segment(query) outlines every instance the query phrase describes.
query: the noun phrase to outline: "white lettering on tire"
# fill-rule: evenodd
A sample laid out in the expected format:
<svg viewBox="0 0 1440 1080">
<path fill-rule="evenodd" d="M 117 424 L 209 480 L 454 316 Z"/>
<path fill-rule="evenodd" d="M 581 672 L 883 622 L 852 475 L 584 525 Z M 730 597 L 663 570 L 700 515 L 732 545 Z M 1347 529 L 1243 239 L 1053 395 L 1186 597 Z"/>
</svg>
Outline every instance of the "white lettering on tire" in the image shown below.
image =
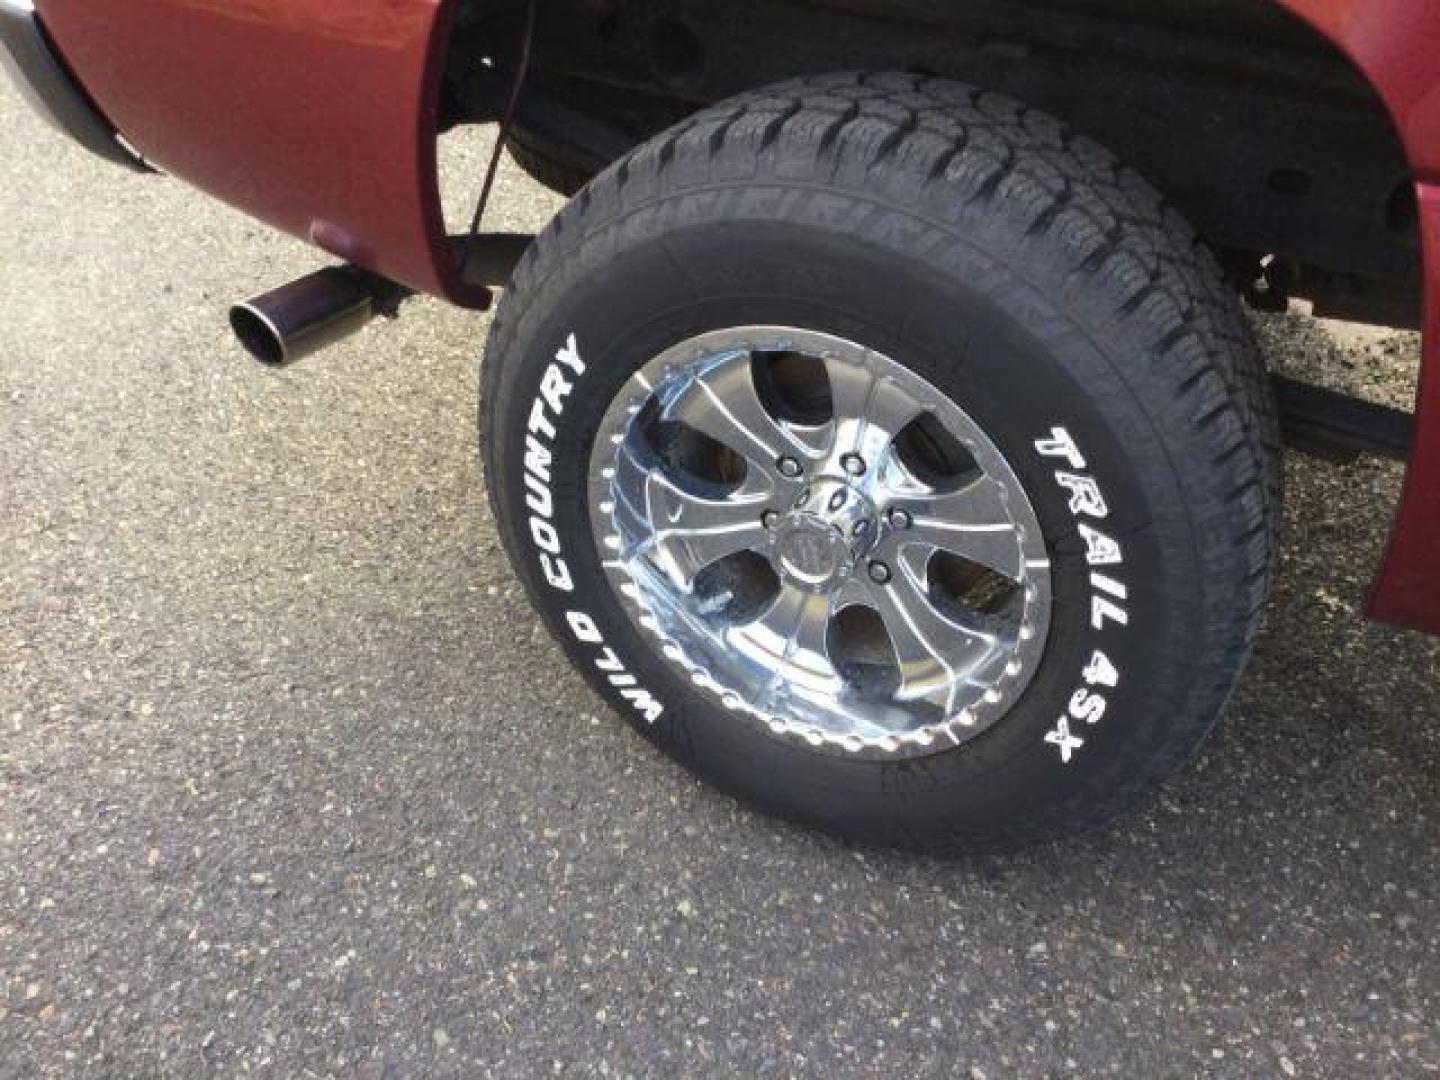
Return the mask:
<svg viewBox="0 0 1440 1080">
<path fill-rule="evenodd" d="M 1068 468 L 1054 471 L 1055 482 L 1067 495 L 1068 507 L 1086 547 L 1086 561 L 1091 570 L 1090 626 L 1098 632 L 1129 626 L 1128 587 L 1123 579 L 1124 555 L 1120 542 L 1095 523 L 1107 520 L 1110 511 L 1100 482 L 1087 472 L 1087 459 L 1071 434 L 1061 425 L 1034 442 L 1035 451 L 1042 457 L 1062 460 Z M 1072 725 L 1098 725 L 1110 705 L 1105 691 L 1113 690 L 1120 683 L 1121 673 L 1105 652 L 1096 648 L 1080 675 L 1082 684 L 1069 697 L 1067 711 L 1044 736 L 1044 742 L 1056 748 L 1062 764 L 1069 764 L 1085 745 L 1085 739 L 1075 733 Z"/>
<path fill-rule="evenodd" d="M 654 723 L 663 712 L 663 705 L 638 683 L 638 679 L 627 671 L 624 664 L 609 646 L 605 644 L 603 636 L 592 618 L 584 612 L 572 611 L 567 613 L 566 618 L 577 639 L 585 643 L 599 646 L 600 652 L 594 664 L 598 669 L 606 674 L 607 680 L 649 723 Z"/>
<path fill-rule="evenodd" d="M 574 582 L 554 520 L 555 500 L 552 486 L 553 444 L 563 420 L 567 400 L 575 392 L 586 371 L 575 334 L 571 334 L 542 375 L 539 387 L 528 414 L 524 452 L 520 460 L 528 518 L 526 527 L 545 580 L 555 591 L 574 593 Z M 569 610 L 564 617 L 577 641 L 593 647 L 593 663 L 609 685 L 649 723 L 655 723 L 664 712 L 664 706 L 643 686 L 605 639 L 593 617 L 581 610 Z"/>
</svg>

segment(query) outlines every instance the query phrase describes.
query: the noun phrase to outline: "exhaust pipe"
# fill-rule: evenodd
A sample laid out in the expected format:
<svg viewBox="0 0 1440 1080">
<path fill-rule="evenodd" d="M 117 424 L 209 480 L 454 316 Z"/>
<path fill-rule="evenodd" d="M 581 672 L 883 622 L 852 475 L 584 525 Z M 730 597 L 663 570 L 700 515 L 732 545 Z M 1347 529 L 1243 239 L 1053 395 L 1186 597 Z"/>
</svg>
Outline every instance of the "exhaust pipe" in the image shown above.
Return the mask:
<svg viewBox="0 0 1440 1080">
<path fill-rule="evenodd" d="M 400 302 L 411 293 L 407 288 L 354 266 L 325 268 L 232 308 L 229 322 L 241 345 L 261 363 L 277 367 L 290 364 L 360 330 L 379 314 L 394 314 Z"/>
<path fill-rule="evenodd" d="M 413 295 L 413 290 L 362 268 L 349 265 L 326 268 L 231 308 L 230 324 L 241 345 L 261 363 L 277 367 L 290 364 L 360 330 L 377 316 L 395 317 L 402 302 Z M 498 233 L 452 238 L 451 244 L 468 284 L 503 287 L 534 236 Z"/>
</svg>

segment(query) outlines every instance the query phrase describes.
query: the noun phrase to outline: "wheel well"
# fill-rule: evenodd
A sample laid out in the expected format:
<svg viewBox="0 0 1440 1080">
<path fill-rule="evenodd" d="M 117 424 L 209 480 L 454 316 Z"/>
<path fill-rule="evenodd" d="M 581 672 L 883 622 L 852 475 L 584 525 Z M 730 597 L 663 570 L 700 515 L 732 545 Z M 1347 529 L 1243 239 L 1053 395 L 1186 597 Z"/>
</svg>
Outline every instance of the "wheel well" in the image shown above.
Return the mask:
<svg viewBox="0 0 1440 1080">
<path fill-rule="evenodd" d="M 516 122 L 554 145 L 568 147 L 567 162 L 594 170 L 698 107 L 792 76 L 839 70 L 904 70 L 947 77 L 1008 94 L 1057 116 L 1111 148 L 1175 202 L 1241 277 L 1253 277 L 1262 260 L 1281 269 L 1270 281 L 1303 282 L 1349 316 L 1402 325 L 1418 319 L 1420 253 L 1410 170 L 1390 116 L 1361 73 L 1322 36 L 1277 5 L 1243 0 L 974 0 L 942 5 L 913 0 L 635 0 L 549 0 L 539 6 L 532 66 Z M 472 0 L 464 6 L 446 86 L 453 119 L 494 119 L 517 54 L 525 4 L 514 0 Z"/>
</svg>

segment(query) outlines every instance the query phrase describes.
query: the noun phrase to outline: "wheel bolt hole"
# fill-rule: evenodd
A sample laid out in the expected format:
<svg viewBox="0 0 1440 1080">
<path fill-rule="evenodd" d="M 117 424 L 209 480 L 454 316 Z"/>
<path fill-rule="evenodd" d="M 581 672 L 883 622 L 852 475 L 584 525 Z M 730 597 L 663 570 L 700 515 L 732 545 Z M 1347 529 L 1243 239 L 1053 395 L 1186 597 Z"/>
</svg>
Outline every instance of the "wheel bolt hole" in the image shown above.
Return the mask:
<svg viewBox="0 0 1440 1080">
<path fill-rule="evenodd" d="M 851 453 L 843 456 L 841 460 L 842 467 L 849 475 L 857 477 L 864 475 L 867 468 L 865 461 L 857 454 Z"/>
<path fill-rule="evenodd" d="M 899 508 L 892 508 L 888 514 L 888 520 L 891 526 L 897 529 L 909 529 L 913 523 L 912 515 L 906 510 Z"/>
<path fill-rule="evenodd" d="M 891 579 L 891 571 L 887 564 L 878 560 L 868 563 L 868 571 L 870 579 L 879 584 L 883 584 L 888 583 Z"/>
<path fill-rule="evenodd" d="M 780 517 L 779 512 L 773 510 L 766 510 L 762 515 L 762 524 L 765 529 L 773 530 L 778 525 Z"/>
<path fill-rule="evenodd" d="M 779 459 L 777 463 L 778 469 L 782 475 L 788 478 L 797 478 L 803 474 L 803 468 L 799 461 L 792 457 L 785 456 Z"/>
</svg>

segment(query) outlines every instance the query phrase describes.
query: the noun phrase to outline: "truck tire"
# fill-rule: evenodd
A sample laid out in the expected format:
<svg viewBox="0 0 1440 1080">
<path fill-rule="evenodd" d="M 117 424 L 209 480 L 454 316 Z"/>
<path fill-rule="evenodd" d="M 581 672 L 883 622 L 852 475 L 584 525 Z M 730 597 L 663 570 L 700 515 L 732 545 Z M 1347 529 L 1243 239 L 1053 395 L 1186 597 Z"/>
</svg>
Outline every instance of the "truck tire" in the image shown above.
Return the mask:
<svg viewBox="0 0 1440 1080">
<path fill-rule="evenodd" d="M 483 366 L 482 428 L 490 497 L 505 543 L 538 610 L 588 682 L 658 748 L 721 789 L 769 812 L 860 841 L 937 850 L 993 849 L 1063 835 L 1108 819 L 1188 759 L 1223 709 L 1255 640 L 1272 572 L 1279 494 L 1277 421 L 1261 359 L 1213 259 L 1174 210 L 1103 148 L 1015 101 L 931 77 L 840 74 L 791 82 L 709 108 L 649 142 L 593 180 L 531 247 L 497 313 Z"/>
</svg>

